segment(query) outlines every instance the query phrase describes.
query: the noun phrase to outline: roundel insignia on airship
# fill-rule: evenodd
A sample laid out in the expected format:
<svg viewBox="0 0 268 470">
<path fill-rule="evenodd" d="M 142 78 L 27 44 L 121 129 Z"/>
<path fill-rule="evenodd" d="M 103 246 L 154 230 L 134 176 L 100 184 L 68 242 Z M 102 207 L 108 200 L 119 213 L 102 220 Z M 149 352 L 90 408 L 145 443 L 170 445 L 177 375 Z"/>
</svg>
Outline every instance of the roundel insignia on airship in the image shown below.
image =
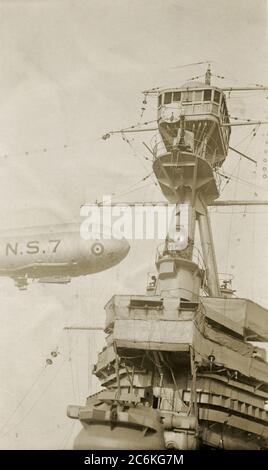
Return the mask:
<svg viewBox="0 0 268 470">
<path fill-rule="evenodd" d="M 104 251 L 104 247 L 101 243 L 97 242 L 98 243 L 94 243 L 91 248 L 92 253 L 97 256 L 102 255 Z"/>
</svg>

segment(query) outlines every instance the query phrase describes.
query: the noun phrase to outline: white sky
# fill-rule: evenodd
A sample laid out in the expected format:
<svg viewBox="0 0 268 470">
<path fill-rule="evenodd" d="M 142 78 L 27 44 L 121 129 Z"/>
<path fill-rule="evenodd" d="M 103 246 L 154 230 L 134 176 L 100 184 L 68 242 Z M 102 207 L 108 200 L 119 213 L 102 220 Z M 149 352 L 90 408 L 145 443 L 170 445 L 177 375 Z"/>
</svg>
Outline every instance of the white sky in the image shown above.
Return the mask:
<svg viewBox="0 0 268 470">
<path fill-rule="evenodd" d="M 143 89 L 161 85 L 179 85 L 190 77 L 204 73 L 205 66 L 173 68 L 178 65 L 211 60 L 214 73 L 225 76 L 227 80 L 214 83 L 229 85 L 268 83 L 266 26 L 267 22 L 266 2 L 262 0 L 88 0 L 0 1 L 0 162 L 1 166 L 0 211 L 2 228 L 79 220 L 79 208 L 82 203 L 102 198 L 103 194 L 122 193 L 150 172 L 150 163 L 143 158 L 146 150 L 138 145 L 140 160 L 118 136 L 104 143 L 100 136 L 109 130 L 128 126 L 138 121 Z M 96 380 L 87 377 L 88 363 L 94 362 L 102 340 L 101 333 L 64 333 L 63 326 L 71 324 L 101 324 L 104 319 L 103 306 L 114 293 L 142 293 L 145 287 L 146 273 L 153 268 L 155 243 L 135 242 L 127 259 L 114 269 L 93 276 L 75 280 L 68 286 L 32 285 L 27 292 L 18 292 L 10 280 L 0 279 L 0 310 L 1 319 L 0 342 L 0 430 L 0 447 L 13 449 L 36 448 L 70 448 L 78 427 L 64 416 L 69 403 L 84 403 L 89 387 L 92 392 L 96 389 Z M 260 215 L 226 214 L 215 213 L 212 218 L 220 272 L 231 272 L 235 275 L 234 286 L 240 296 L 250 297 L 268 307 L 267 276 L 268 249 L 267 244 L 267 211 L 262 207 Z M 268 198 L 268 179 L 262 179 L 268 129 L 262 127 L 252 141 L 248 136 L 252 128 L 235 129 L 232 135 L 232 144 L 258 159 L 258 168 L 232 154 L 224 168 L 252 184 L 230 182 L 222 195 L 226 198 Z M 244 98 L 234 97 L 228 102 L 233 115 L 255 118 L 268 118 L 266 94 L 247 93 Z M 146 185 L 142 190 L 120 197 L 125 200 L 158 200 L 163 198 L 154 185 Z M 46 359 L 58 345 L 60 353 L 51 367 L 42 369 Z M 154 110 L 149 108 L 144 118 L 155 119 Z"/>
</svg>

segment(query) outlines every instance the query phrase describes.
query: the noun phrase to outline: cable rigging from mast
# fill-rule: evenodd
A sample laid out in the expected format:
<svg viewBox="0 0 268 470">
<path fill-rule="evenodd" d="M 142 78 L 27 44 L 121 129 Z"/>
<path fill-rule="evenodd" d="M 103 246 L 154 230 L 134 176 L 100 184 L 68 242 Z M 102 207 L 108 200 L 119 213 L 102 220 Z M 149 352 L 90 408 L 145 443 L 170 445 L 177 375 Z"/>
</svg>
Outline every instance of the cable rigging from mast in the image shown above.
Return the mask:
<svg viewBox="0 0 268 470">
<path fill-rule="evenodd" d="M 268 311 L 255 302 L 235 296 L 231 275 L 222 280 L 218 269 L 208 208 L 212 206 L 253 205 L 267 205 L 267 201 L 221 201 L 218 177 L 240 180 L 239 169 L 242 158 L 255 167 L 258 161 L 242 151 L 229 146 L 232 127 L 254 125 L 253 138 L 257 127 L 268 122 L 264 120 L 232 120 L 227 107 L 226 93 L 268 90 L 266 86 L 232 87 L 219 87 L 211 84 L 212 72 L 208 62 L 204 83 L 197 81 L 197 77 L 179 87 L 149 89 L 144 91 L 143 109 L 151 95 L 157 99 L 157 127 L 148 121 L 123 129 L 106 133 L 103 138 L 107 140 L 111 135 L 157 131 L 161 134 L 152 147 L 145 145 L 153 158 L 153 171 L 167 203 L 176 205 L 176 227 L 186 227 L 184 244 L 173 234 L 167 233 L 166 241 L 157 248 L 155 262 L 156 272 L 145 295 L 114 295 L 106 305 L 106 345 L 100 353 L 94 371 L 104 388 L 98 393 L 88 398 L 85 406 L 69 406 L 67 413 L 70 418 L 80 420 L 83 426 L 74 443 L 74 449 L 102 449 L 105 441 L 105 449 L 157 449 L 172 448 L 180 450 L 206 447 L 232 449 L 268 449 L 268 418 L 266 408 L 268 392 L 268 366 L 264 349 L 248 341 L 268 342 L 267 316 Z M 222 167 L 230 150 L 238 153 L 237 175 L 228 175 Z M 201 256 L 196 256 L 196 231 L 198 225 L 201 247 Z M 146 110 L 142 109 L 141 118 Z"/>
</svg>

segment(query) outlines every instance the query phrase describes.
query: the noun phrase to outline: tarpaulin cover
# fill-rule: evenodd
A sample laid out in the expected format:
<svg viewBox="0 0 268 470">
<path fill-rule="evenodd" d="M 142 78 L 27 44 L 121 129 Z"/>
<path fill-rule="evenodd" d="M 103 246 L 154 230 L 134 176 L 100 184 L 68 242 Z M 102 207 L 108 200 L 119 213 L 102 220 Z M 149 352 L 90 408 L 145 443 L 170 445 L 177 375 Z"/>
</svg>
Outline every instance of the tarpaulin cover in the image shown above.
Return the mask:
<svg viewBox="0 0 268 470">
<path fill-rule="evenodd" d="M 210 310 L 222 315 L 226 320 L 228 319 L 242 327 L 245 336 L 256 335 L 256 338 L 251 338 L 257 341 L 268 341 L 268 310 L 254 302 L 246 299 L 236 298 L 230 298 L 226 299 L 222 298 L 203 297 L 202 299 L 202 303 L 206 310 Z"/>
</svg>

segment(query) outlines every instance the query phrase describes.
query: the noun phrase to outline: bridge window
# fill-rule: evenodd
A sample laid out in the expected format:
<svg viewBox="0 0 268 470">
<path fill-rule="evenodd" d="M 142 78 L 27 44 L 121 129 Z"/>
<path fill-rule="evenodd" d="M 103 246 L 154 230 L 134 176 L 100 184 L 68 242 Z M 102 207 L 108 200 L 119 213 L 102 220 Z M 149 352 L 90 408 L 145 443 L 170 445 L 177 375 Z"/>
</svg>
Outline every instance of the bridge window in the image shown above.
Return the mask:
<svg viewBox="0 0 268 470">
<path fill-rule="evenodd" d="M 204 90 L 204 101 L 211 101 L 212 94 L 212 90 L 208 89 L 210 90 Z"/>
<path fill-rule="evenodd" d="M 220 103 L 220 99 L 221 95 L 219 91 L 215 90 L 214 91 L 214 102 L 219 104 Z"/>
<path fill-rule="evenodd" d="M 159 95 L 158 98 L 158 106 L 160 107 L 162 104 L 162 95 Z"/>
<path fill-rule="evenodd" d="M 197 101 L 202 101 L 203 95 L 203 91 L 195 91 L 194 94 L 194 101 L 199 102 Z"/>
<path fill-rule="evenodd" d="M 193 92 L 191 91 L 184 91 L 186 92 L 182 92 L 182 101 L 188 102 L 192 102 L 193 100 Z"/>
<path fill-rule="evenodd" d="M 174 102 L 178 102 L 181 101 L 181 92 L 174 92 L 173 95 L 173 100 Z"/>
<path fill-rule="evenodd" d="M 165 92 L 164 99 L 164 104 L 170 104 L 172 100 L 172 94 L 171 92 L 167 92 L 166 94 Z"/>
</svg>

